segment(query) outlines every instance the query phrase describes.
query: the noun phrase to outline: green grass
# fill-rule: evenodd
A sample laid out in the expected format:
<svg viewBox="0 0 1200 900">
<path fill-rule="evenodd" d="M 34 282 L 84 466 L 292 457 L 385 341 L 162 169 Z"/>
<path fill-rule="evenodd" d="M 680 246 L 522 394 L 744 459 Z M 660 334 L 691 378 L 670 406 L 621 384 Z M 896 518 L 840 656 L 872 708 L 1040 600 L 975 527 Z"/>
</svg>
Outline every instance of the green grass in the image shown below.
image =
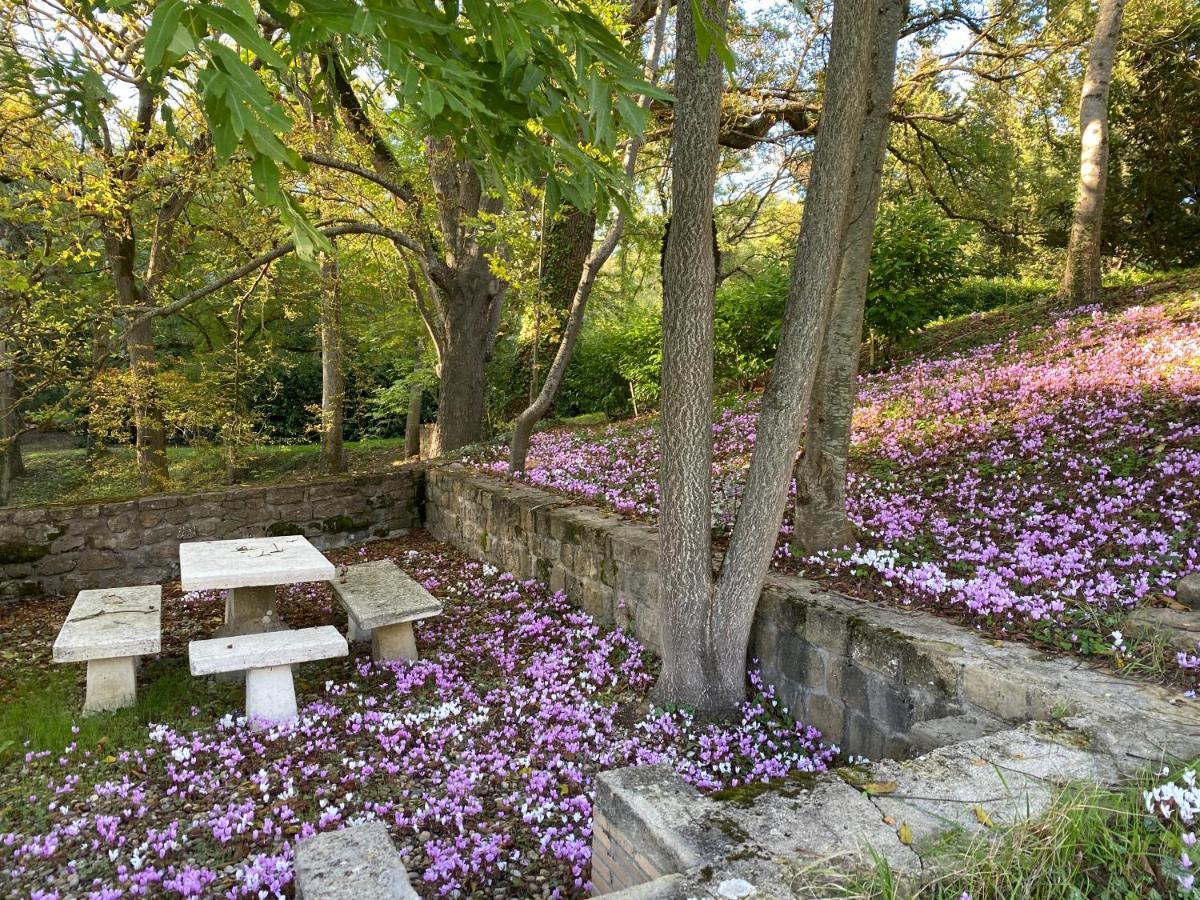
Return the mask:
<svg viewBox="0 0 1200 900">
<path fill-rule="evenodd" d="M 81 716 L 83 665 L 57 666 L 17 684 L 0 707 L 0 767 L 29 751 L 59 752 L 75 741 L 81 748 L 107 752 L 145 744 L 145 727 L 152 722 L 201 728 L 221 715 L 224 710 L 240 708 L 242 686 L 191 677 L 184 658 L 163 658 L 144 662 L 138 674 L 138 697 L 135 707 L 89 716 Z M 198 717 L 192 717 L 192 708 L 200 709 Z"/>
<path fill-rule="evenodd" d="M 71 503 L 129 498 L 143 494 L 138 484 L 134 451 L 127 447 L 110 448 L 89 464 L 84 449 L 30 450 L 24 456 L 27 474 L 13 482 L 10 505 L 40 505 L 50 503 Z M 262 446 L 246 448 L 239 457 L 236 484 L 257 484 L 316 477 L 320 446 L 315 444 Z M 184 492 L 219 488 L 229 484 L 224 456 L 218 447 L 169 447 L 170 491 Z M 403 461 L 403 438 L 391 438 L 346 443 L 347 468 L 354 473 L 383 471 Z"/>
<path fill-rule="evenodd" d="M 794 867 L 793 887 L 799 896 L 837 897 L 846 900 L 977 900 L 1140 900 L 1181 896 L 1174 875 L 1182 843 L 1179 835 L 1145 812 L 1142 792 L 1161 780 L 1148 775 L 1115 791 L 1086 785 L 1064 788 L 1046 814 L 1016 825 L 987 830 L 976 836 L 952 835 L 936 846 L 919 848 L 925 865 L 925 884 L 909 884 L 880 859 L 867 875 L 838 874 L 822 863 Z"/>
</svg>

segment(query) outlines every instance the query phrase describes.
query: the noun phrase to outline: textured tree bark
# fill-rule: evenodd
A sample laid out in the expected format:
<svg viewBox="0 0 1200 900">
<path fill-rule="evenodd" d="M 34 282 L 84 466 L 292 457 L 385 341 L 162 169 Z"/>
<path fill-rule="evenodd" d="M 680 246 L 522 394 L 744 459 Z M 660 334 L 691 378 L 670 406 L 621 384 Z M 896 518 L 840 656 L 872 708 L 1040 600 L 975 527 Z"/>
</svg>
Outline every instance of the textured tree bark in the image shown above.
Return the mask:
<svg viewBox="0 0 1200 900">
<path fill-rule="evenodd" d="M 424 390 L 420 383 L 414 383 L 410 388 L 409 402 L 406 421 L 404 452 L 405 458 L 420 455 L 420 433 L 422 406 Z"/>
<path fill-rule="evenodd" d="M 1064 271 L 1058 295 L 1082 303 L 1091 302 L 1099 295 L 1101 283 L 1101 243 L 1108 163 L 1109 135 L 1109 94 L 1116 52 L 1126 0 L 1099 0 L 1096 28 L 1089 52 L 1080 100 L 1080 169 L 1077 196 Z"/>
<path fill-rule="evenodd" d="M 485 366 L 490 351 L 492 322 L 491 302 L 500 302 L 497 283 L 489 276 L 485 279 L 469 283 L 465 292 L 443 293 L 442 303 L 455 327 L 446 329 L 438 346 L 439 402 L 437 421 L 433 434 L 431 455 L 437 457 L 482 440 L 485 399 Z"/>
<path fill-rule="evenodd" d="M 719 156 L 718 137 L 723 68 L 714 52 L 700 58 L 693 8 L 702 11 L 709 27 L 723 34 L 729 5 L 725 0 L 677 4 L 674 119 L 672 133 L 672 224 L 663 256 L 663 353 L 661 378 L 660 559 L 660 603 L 663 667 L 654 692 L 659 700 L 708 710 L 721 705 L 712 692 L 719 689 L 721 663 L 714 638 L 711 527 L 712 404 L 715 277 L 711 230 L 715 177 Z"/>
<path fill-rule="evenodd" d="M 763 398 L 754 451 L 731 540 L 715 586 L 711 571 L 711 414 L 713 278 L 709 229 L 719 108 L 719 76 L 714 90 L 706 81 L 696 110 L 695 80 L 704 69 L 695 61 L 695 36 L 685 4 L 681 4 L 676 73 L 674 209 L 665 258 L 662 460 L 660 514 L 663 671 L 656 689 L 659 698 L 710 713 L 728 712 L 746 696 L 745 657 L 755 608 L 775 546 L 838 273 L 847 214 L 850 179 L 865 118 L 875 32 L 875 3 L 870 0 L 838 0 L 834 7 L 826 90 L 777 358 Z"/>
<path fill-rule="evenodd" d="M 345 390 L 343 332 L 338 266 L 336 258 L 326 255 L 321 262 L 320 319 L 322 386 L 319 471 L 324 474 L 335 474 L 346 471 L 344 447 L 344 404 Z"/>
<path fill-rule="evenodd" d="M 794 514 L 793 550 L 800 556 L 853 543 L 854 534 L 846 513 L 846 484 L 849 449 L 872 243 L 886 146 L 899 33 L 905 19 L 904 0 L 884 0 L 879 4 L 868 109 L 851 181 L 848 217 L 841 266 L 806 424 L 803 455 L 796 468 L 797 493 Z"/>
</svg>

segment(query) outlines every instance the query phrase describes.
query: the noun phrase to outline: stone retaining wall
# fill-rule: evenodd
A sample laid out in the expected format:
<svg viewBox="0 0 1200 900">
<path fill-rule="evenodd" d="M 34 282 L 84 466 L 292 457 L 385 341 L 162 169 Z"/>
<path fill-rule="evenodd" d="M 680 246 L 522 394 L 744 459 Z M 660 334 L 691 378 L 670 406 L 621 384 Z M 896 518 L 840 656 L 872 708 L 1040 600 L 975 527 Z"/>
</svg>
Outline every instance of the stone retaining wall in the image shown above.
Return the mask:
<svg viewBox="0 0 1200 900">
<path fill-rule="evenodd" d="M 120 502 L 0 509 L 0 597 L 72 593 L 80 589 L 164 582 L 178 577 L 178 544 L 183 541 L 296 534 L 304 534 L 319 548 L 340 547 L 369 539 L 397 536 L 419 525 L 423 483 L 423 468 L 414 464 L 386 474 L 332 478 L 304 483 L 245 487 L 199 493 L 154 495 Z"/>
<path fill-rule="evenodd" d="M 757 609 L 749 652 L 790 710 L 851 755 L 898 758 L 993 731 L 1004 722 L 1052 719 L 1073 722 L 1134 767 L 1169 752 L 1186 759 L 1200 747 L 1200 715 L 1165 690 L 1083 665 L 1078 659 L 1045 654 L 1019 642 L 995 643 L 951 622 L 923 612 L 889 608 L 845 598 L 802 578 L 770 576 Z M 495 565 L 565 591 L 582 608 L 603 622 L 623 626 L 652 648 L 659 647 L 658 592 L 658 537 L 654 528 L 573 503 L 561 495 L 466 470 L 460 465 L 430 466 L 426 478 L 426 526 L 434 536 Z"/>
</svg>

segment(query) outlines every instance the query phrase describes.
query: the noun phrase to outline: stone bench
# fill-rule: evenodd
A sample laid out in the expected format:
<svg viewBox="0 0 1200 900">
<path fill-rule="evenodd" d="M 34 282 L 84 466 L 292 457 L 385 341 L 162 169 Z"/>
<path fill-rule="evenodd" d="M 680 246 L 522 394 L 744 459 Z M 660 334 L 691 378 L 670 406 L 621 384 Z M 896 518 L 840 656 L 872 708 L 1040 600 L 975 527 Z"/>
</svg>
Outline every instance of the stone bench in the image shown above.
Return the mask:
<svg viewBox="0 0 1200 900">
<path fill-rule="evenodd" d="M 376 821 L 348 827 L 342 830 L 318 834 L 297 843 L 295 850 L 295 880 L 297 900 L 415 900 L 418 896 L 412 887 L 399 853 L 394 847 L 384 824 Z"/>
<path fill-rule="evenodd" d="M 414 660 L 419 658 L 412 627 L 414 621 L 442 614 L 443 605 L 422 586 L 407 575 L 392 560 L 380 560 L 351 566 L 331 583 L 334 593 L 349 615 L 349 640 L 371 640 L 372 656 L 376 661 L 401 659 Z"/>
<path fill-rule="evenodd" d="M 246 714 L 249 719 L 271 723 L 294 721 L 298 715 L 295 691 L 291 668 L 294 664 L 348 655 L 348 644 L 332 625 L 300 629 L 242 635 L 191 642 L 189 646 L 190 672 L 196 676 L 245 671 Z"/>
<path fill-rule="evenodd" d="M 79 593 L 53 645 L 52 656 L 55 663 L 87 662 L 87 686 L 83 711 L 87 714 L 130 706 L 136 701 L 136 662 L 139 656 L 160 653 L 161 617 L 161 587 L 157 585 L 83 591 Z"/>
</svg>

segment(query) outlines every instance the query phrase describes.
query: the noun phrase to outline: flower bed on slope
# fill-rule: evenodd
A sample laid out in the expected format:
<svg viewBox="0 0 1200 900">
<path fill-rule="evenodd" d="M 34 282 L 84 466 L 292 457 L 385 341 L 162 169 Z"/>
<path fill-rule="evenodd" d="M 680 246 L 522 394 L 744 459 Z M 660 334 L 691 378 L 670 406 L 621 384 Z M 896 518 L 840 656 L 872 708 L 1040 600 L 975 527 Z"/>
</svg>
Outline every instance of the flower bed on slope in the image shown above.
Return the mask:
<svg viewBox="0 0 1200 900">
<path fill-rule="evenodd" d="M 368 545 L 342 559 L 393 557 L 446 603 L 444 616 L 416 624 L 421 662 L 375 665 L 365 656 L 296 668 L 302 715 L 299 726 L 254 733 L 233 713 L 197 731 L 170 724 L 150 725 L 142 742 L 120 748 L 71 745 L 57 752 L 29 750 L 0 772 L 0 880 L 7 892 L 36 897 L 208 896 L 271 897 L 291 894 L 293 843 L 309 834 L 372 818 L 386 822 L 420 893 L 427 896 L 568 897 L 588 895 L 592 782 L 597 771 L 623 765 L 665 762 L 705 790 L 825 768 L 836 752 L 819 744 L 819 733 L 789 719 L 766 689 L 744 706 L 740 723 L 701 726 L 685 713 L 652 711 L 645 701 L 654 679 L 654 659 L 623 632 L 604 629 L 535 582 L 519 581 L 420 538 Z M 281 596 L 280 613 L 295 626 L 337 621 L 328 590 L 304 585 Z M 168 620 L 217 622 L 222 601 L 214 594 L 167 595 Z"/>
<path fill-rule="evenodd" d="M 1121 656 L 1121 638 L 1111 634 L 1128 608 L 1154 598 L 1170 598 L 1172 582 L 1200 565 L 1200 302 L 1195 291 L 1170 295 L 1152 306 L 1076 308 L 1045 327 L 942 359 L 918 359 L 885 374 L 862 377 L 855 419 L 848 510 L 861 538 L 856 548 L 801 560 L 789 559 L 786 518 L 776 555 L 779 567 L 834 580 L 850 594 L 945 610 L 999 636 L 1022 635 L 1064 649 Z M 577 432 L 559 430 L 534 435 L 527 480 L 645 519 L 656 515 L 659 454 L 655 421 Z M 758 399 L 751 395 L 718 412 L 714 426 L 714 525 L 728 533 L 753 444 Z M 474 461 L 485 469 L 503 473 L 506 452 L 494 449 Z"/>
</svg>

